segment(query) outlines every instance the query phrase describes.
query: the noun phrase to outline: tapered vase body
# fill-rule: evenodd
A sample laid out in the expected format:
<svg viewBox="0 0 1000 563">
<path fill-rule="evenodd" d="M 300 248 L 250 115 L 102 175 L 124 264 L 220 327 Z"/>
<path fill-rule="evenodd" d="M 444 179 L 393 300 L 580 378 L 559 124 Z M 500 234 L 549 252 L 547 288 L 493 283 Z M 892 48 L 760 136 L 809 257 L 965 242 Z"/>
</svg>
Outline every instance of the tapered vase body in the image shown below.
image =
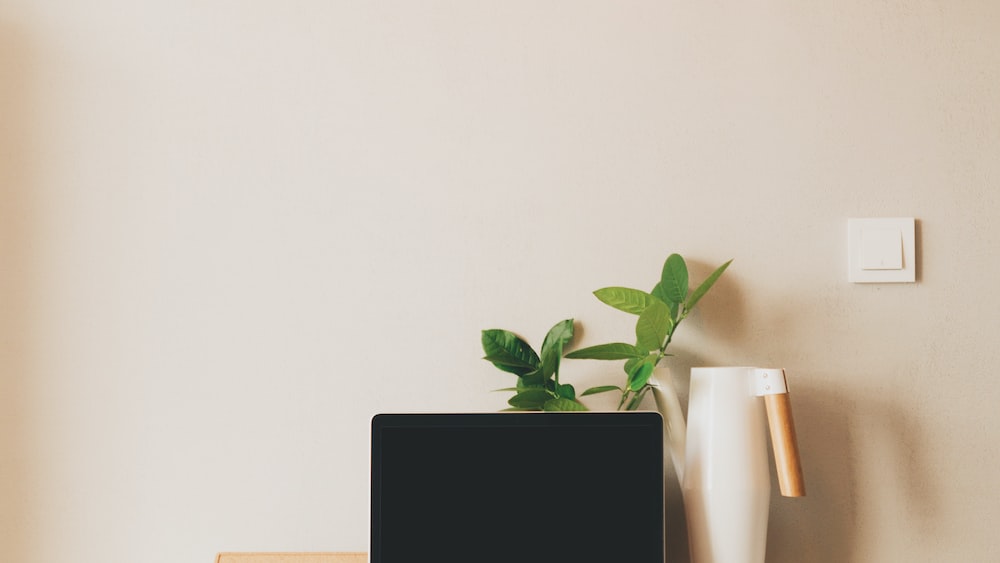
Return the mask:
<svg viewBox="0 0 1000 563">
<path fill-rule="evenodd" d="M 683 483 L 682 483 L 692 563 L 764 563 L 770 495 L 770 485 L 766 418 L 763 403 L 755 394 L 753 382 L 753 368 L 737 367 L 692 368 L 691 372 Z"/>
</svg>

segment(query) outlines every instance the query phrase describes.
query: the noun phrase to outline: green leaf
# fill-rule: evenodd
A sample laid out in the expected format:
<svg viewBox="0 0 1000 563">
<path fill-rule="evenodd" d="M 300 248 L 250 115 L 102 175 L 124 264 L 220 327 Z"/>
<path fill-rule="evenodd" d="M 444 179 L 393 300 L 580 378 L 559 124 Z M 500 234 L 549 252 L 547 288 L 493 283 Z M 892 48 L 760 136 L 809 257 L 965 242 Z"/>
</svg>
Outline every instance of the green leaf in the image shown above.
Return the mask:
<svg viewBox="0 0 1000 563">
<path fill-rule="evenodd" d="M 641 364 L 633 371 L 629 373 L 628 384 L 629 390 L 636 392 L 642 389 L 648 382 L 653 372 L 654 366 L 652 362 L 646 361 Z"/>
<path fill-rule="evenodd" d="M 678 254 L 671 254 L 665 262 L 662 270 L 660 283 L 662 291 L 668 304 L 683 303 L 688 293 L 688 272 L 686 264 L 683 258 Z"/>
<path fill-rule="evenodd" d="M 546 380 L 542 378 L 540 369 L 535 370 L 518 377 L 517 386 L 519 389 L 538 388 L 544 388 Z"/>
<path fill-rule="evenodd" d="M 537 366 L 533 366 L 512 355 L 505 351 L 501 351 L 495 354 L 483 357 L 483 359 L 492 363 L 498 367 L 503 366 L 509 368 L 517 368 L 522 371 L 527 370 L 533 370 L 537 369 Z M 516 371 L 512 373 L 517 373 Z"/>
<path fill-rule="evenodd" d="M 527 343 L 512 332 L 500 329 L 482 330 L 481 343 L 487 358 L 497 358 L 488 360 L 501 370 L 519 375 L 523 375 L 540 367 L 540 361 L 536 353 Z"/>
<path fill-rule="evenodd" d="M 572 339 L 574 330 L 573 319 L 568 319 L 558 323 L 552 327 L 545 337 L 541 350 L 541 363 L 542 367 L 541 374 L 544 379 L 548 379 L 552 374 L 557 373 L 562 356 L 564 346 Z"/>
<path fill-rule="evenodd" d="M 576 400 L 576 394 L 575 389 L 572 385 L 568 384 L 561 384 L 556 387 L 556 392 L 560 397 L 572 400 Z"/>
<path fill-rule="evenodd" d="M 657 350 L 661 348 L 672 326 L 669 306 L 657 299 L 648 306 L 638 318 L 635 329 L 638 347 L 650 350 Z"/>
<path fill-rule="evenodd" d="M 733 260 L 730 260 L 720 266 L 714 271 L 692 292 L 685 306 L 685 310 L 692 310 L 698 302 L 711 288 L 721 276 Z"/>
<path fill-rule="evenodd" d="M 664 291 L 662 285 L 659 281 L 654 287 L 650 294 L 654 297 L 664 302 L 669 304 L 669 300 Z"/>
<path fill-rule="evenodd" d="M 619 310 L 633 314 L 640 314 L 657 298 L 650 294 L 640 290 L 622 287 L 607 287 L 595 291 L 594 295 L 601 301 Z"/>
<path fill-rule="evenodd" d="M 613 391 L 617 391 L 621 392 L 622 390 L 619 386 L 610 385 L 608 386 L 602 386 L 590 388 L 584 391 L 580 396 L 585 396 Z"/>
<path fill-rule="evenodd" d="M 639 368 L 642 363 L 647 362 L 651 364 L 655 367 L 663 357 L 670 357 L 674 354 L 663 354 L 661 358 L 658 352 L 654 352 L 643 358 L 634 358 L 627 361 L 624 365 L 625 374 L 630 376 L 632 374 Z"/>
<path fill-rule="evenodd" d="M 548 411 L 588 411 L 587 407 L 577 401 L 564 398 L 558 398 L 556 399 L 552 399 L 544 403 L 543 410 Z"/>
<path fill-rule="evenodd" d="M 670 310 L 670 318 L 673 320 L 677 319 L 680 303 L 672 303 L 665 294 L 660 283 L 657 283 L 651 295 L 667 304 Z"/>
<path fill-rule="evenodd" d="M 647 358 L 643 357 L 635 357 L 629 359 L 624 365 L 623 367 L 626 374 L 631 374 L 638 366 L 641 363 Z"/>
<path fill-rule="evenodd" d="M 554 398 L 547 390 L 534 388 L 522 391 L 508 400 L 508 404 L 513 407 L 520 409 L 536 410 L 540 410 L 546 402 Z"/>
<path fill-rule="evenodd" d="M 580 359 L 617 360 L 635 358 L 644 358 L 649 351 L 640 349 L 633 345 L 624 343 L 610 343 L 585 348 L 566 354 L 565 358 Z"/>
</svg>

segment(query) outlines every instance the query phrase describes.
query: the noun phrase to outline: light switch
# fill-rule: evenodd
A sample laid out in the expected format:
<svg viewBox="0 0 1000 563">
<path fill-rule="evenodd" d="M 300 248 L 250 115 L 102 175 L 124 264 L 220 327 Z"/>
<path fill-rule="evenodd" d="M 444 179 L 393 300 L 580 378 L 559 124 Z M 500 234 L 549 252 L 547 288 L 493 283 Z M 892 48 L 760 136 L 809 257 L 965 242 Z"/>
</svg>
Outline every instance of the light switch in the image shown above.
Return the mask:
<svg viewBox="0 0 1000 563">
<path fill-rule="evenodd" d="M 903 244 L 902 233 L 896 229 L 872 228 L 862 228 L 861 235 L 861 266 L 863 270 L 899 270 L 903 268 Z"/>
<path fill-rule="evenodd" d="M 915 218 L 865 218 L 848 220 L 848 278 L 852 283 L 902 283 L 915 281 Z"/>
</svg>

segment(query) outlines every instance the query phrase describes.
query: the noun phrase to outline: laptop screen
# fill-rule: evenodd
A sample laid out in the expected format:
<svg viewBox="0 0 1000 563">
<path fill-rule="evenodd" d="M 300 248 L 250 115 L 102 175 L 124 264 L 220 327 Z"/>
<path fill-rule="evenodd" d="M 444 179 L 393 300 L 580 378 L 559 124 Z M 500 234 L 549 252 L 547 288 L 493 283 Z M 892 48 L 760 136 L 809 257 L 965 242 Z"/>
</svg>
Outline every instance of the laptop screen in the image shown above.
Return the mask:
<svg viewBox="0 0 1000 563">
<path fill-rule="evenodd" d="M 371 563 L 587 563 L 591 562 L 664 563 L 662 420 L 657 413 L 512 413 L 469 414 L 383 414 L 372 418 Z"/>
</svg>

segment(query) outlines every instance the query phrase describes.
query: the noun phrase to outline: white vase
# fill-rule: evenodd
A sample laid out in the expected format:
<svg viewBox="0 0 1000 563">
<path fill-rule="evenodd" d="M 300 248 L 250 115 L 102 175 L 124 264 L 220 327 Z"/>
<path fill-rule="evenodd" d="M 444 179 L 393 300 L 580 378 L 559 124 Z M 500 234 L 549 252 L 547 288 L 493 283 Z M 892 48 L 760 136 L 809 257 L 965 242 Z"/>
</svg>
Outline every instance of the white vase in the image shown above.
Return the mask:
<svg viewBox="0 0 1000 563">
<path fill-rule="evenodd" d="M 764 563 L 770 495 L 770 485 L 766 417 L 763 403 L 755 392 L 753 367 L 721 367 L 716 368 L 692 368 L 682 484 L 692 563 Z"/>
</svg>

